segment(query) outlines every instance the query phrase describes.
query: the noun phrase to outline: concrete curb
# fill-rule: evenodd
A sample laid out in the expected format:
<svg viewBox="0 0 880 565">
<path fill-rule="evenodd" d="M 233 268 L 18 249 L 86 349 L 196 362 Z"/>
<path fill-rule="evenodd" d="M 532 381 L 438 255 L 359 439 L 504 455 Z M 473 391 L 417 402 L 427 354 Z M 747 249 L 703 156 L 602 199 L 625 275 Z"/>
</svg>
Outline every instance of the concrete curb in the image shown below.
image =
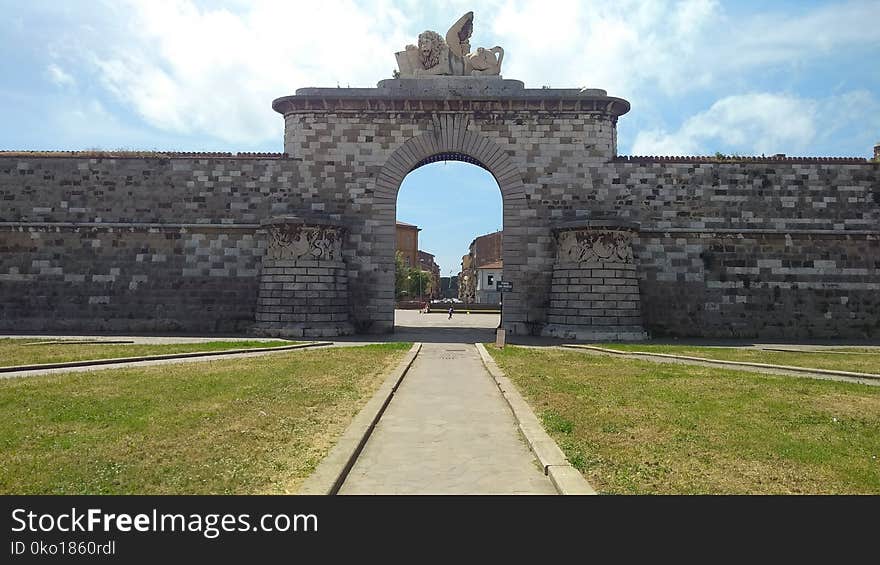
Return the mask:
<svg viewBox="0 0 880 565">
<path fill-rule="evenodd" d="M 58 369 L 105 365 L 161 360 L 182 359 L 198 357 L 210 357 L 246 353 L 282 351 L 332 345 L 332 342 L 310 342 L 278 347 L 264 348 L 231 349 L 219 351 L 192 352 L 146 356 L 102 359 L 40 364 L 0 367 L 0 373 L 18 372 L 51 369 Z"/>
<path fill-rule="evenodd" d="M 750 362 L 731 361 L 679 355 L 639 351 L 623 351 L 587 345 L 573 344 L 564 344 L 560 347 L 572 349 L 584 349 L 625 356 L 642 356 L 693 361 L 727 367 L 750 367 L 792 372 L 808 375 L 819 375 L 880 380 L 880 375 L 876 374 L 843 371 L 824 369 L 769 364 Z"/>
<path fill-rule="evenodd" d="M 545 473 L 550 479 L 559 494 L 566 495 L 596 495 L 596 491 L 586 480 L 577 469 L 571 466 L 564 454 L 556 443 L 546 432 L 537 417 L 510 380 L 498 366 L 481 343 L 475 345 L 486 368 L 495 381 L 518 423 L 519 428 L 542 467 Z"/>
<path fill-rule="evenodd" d="M 357 414 L 334 446 L 319 464 L 315 470 L 304 482 L 296 494 L 303 495 L 333 495 L 337 494 L 351 469 L 393 396 L 415 359 L 423 344 L 416 342 L 411 348 L 402 361 L 388 375 L 378 389 L 363 408 Z"/>
</svg>

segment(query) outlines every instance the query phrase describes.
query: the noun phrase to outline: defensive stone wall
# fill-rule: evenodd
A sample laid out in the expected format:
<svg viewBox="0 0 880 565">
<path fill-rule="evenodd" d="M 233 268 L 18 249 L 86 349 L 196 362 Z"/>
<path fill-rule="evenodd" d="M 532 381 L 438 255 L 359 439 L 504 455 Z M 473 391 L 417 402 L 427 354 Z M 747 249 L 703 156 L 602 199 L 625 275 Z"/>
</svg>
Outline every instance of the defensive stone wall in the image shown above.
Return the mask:
<svg viewBox="0 0 880 565">
<path fill-rule="evenodd" d="M 11 331 L 203 332 L 238 332 L 253 325 L 258 275 L 263 246 L 252 229 L 191 225 L 186 227 L 119 225 L 37 224 L 13 222 L 0 225 L 0 330 Z"/>
<path fill-rule="evenodd" d="M 296 180 L 297 163 L 283 154 L 163 154 L 159 156 L 136 156 L 108 153 L 54 153 L 0 152 L 0 198 L 3 204 L 0 219 L 5 222 L 48 222 L 164 224 L 196 223 L 200 224 L 241 223 L 256 224 L 274 214 L 285 214 L 304 197 Z"/>
<path fill-rule="evenodd" d="M 254 325 L 262 257 L 266 248 L 266 236 L 258 221 L 274 213 L 284 213 L 297 196 L 290 195 L 296 170 L 293 161 L 282 155 L 175 154 L 159 156 L 135 156 L 104 154 L 0 153 L 0 331 L 244 332 Z"/>
<path fill-rule="evenodd" d="M 863 159 L 753 158 L 744 159 L 619 157 L 616 151 L 616 119 L 630 109 L 627 102 L 594 89 L 525 89 L 519 81 L 450 77 L 383 81 L 377 89 L 302 89 L 272 105 L 285 119 L 285 155 L 195 154 L 148 155 L 0 153 L 0 330 L 253 331 L 299 335 L 389 331 L 393 328 L 396 194 L 405 175 L 419 166 L 446 158 L 474 163 L 491 171 L 498 183 L 504 207 L 504 279 L 514 285 L 504 300 L 504 325 L 510 333 L 590 336 L 589 327 L 620 325 L 616 333 L 692 336 L 878 337 L 880 327 L 880 164 Z M 565 263 L 558 258 L 563 225 L 589 238 L 594 225 L 624 226 L 633 260 Z M 309 234 L 320 226 L 338 226 L 333 256 L 268 256 L 270 222 L 298 217 Z"/>
<path fill-rule="evenodd" d="M 616 159 L 600 177 L 603 187 L 595 197 L 610 205 L 608 212 L 639 223 L 642 228 L 634 245 L 640 272 L 644 323 L 653 335 L 742 337 L 864 337 L 880 335 L 880 167 L 863 159 L 759 158 L 720 161 L 709 158 L 664 158 L 632 157 Z"/>
</svg>

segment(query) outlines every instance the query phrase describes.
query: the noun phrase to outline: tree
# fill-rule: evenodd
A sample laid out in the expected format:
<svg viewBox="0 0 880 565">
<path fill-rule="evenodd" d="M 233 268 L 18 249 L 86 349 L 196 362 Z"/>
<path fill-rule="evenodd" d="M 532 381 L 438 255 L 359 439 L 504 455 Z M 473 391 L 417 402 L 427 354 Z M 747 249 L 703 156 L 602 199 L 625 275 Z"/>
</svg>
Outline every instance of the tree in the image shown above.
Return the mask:
<svg viewBox="0 0 880 565">
<path fill-rule="evenodd" d="M 408 276 L 408 284 L 407 289 L 411 297 L 425 297 L 430 296 L 433 286 L 433 276 L 431 272 L 417 269 L 411 269 Z"/>
<path fill-rule="evenodd" d="M 397 251 L 395 255 L 395 297 L 399 299 L 408 292 L 409 277 L 411 270 L 406 264 L 403 255 L 400 251 Z"/>
</svg>

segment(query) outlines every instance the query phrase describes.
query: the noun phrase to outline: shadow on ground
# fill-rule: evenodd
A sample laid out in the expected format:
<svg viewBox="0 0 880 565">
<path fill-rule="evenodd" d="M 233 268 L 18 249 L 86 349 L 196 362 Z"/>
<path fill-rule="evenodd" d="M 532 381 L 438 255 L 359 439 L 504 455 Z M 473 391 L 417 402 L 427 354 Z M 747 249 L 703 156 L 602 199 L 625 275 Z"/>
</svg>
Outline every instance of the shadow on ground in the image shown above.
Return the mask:
<svg viewBox="0 0 880 565">
<path fill-rule="evenodd" d="M 459 343 L 494 342 L 500 319 L 498 314 L 469 313 L 456 311 L 450 319 L 445 311 L 423 314 L 416 310 L 395 310 L 395 329 L 393 333 L 333 337 L 327 339 L 342 345 L 349 343 L 419 342 L 428 343 Z M 771 345 L 832 346 L 871 346 L 880 347 L 880 339 L 811 339 L 735 338 L 656 338 L 641 343 L 647 344 L 742 347 L 758 347 Z M 102 332 L 98 334 L 87 332 L 70 332 L 60 335 L 56 332 L 28 333 L 0 335 L 0 338 L 7 337 L 51 338 L 55 339 L 72 338 L 108 339 L 123 337 L 142 343 L 159 343 L 192 342 L 231 339 L 264 339 L 245 334 L 222 334 L 200 335 L 171 333 L 133 334 Z M 579 343 L 575 340 L 522 335 L 507 335 L 507 343 L 519 345 L 551 346 L 566 343 Z"/>
</svg>

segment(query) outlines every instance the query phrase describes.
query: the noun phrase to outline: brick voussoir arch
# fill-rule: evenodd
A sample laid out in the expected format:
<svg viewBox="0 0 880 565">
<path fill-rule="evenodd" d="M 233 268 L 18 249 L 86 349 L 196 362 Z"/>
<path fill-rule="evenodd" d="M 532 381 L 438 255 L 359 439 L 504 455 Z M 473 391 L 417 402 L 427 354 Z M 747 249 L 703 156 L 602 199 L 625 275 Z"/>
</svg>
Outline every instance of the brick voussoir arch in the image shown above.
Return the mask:
<svg viewBox="0 0 880 565">
<path fill-rule="evenodd" d="M 429 162 L 431 158 L 436 157 L 440 160 L 457 160 L 477 164 L 492 174 L 499 186 L 504 200 L 511 198 L 524 198 L 522 191 L 523 185 L 520 173 L 503 148 L 488 138 L 469 131 L 461 135 L 451 135 L 443 138 L 443 133 L 425 133 L 407 140 L 390 155 L 377 176 L 376 185 L 377 193 L 384 193 L 390 189 L 395 197 L 404 178 L 412 171 Z"/>
</svg>

